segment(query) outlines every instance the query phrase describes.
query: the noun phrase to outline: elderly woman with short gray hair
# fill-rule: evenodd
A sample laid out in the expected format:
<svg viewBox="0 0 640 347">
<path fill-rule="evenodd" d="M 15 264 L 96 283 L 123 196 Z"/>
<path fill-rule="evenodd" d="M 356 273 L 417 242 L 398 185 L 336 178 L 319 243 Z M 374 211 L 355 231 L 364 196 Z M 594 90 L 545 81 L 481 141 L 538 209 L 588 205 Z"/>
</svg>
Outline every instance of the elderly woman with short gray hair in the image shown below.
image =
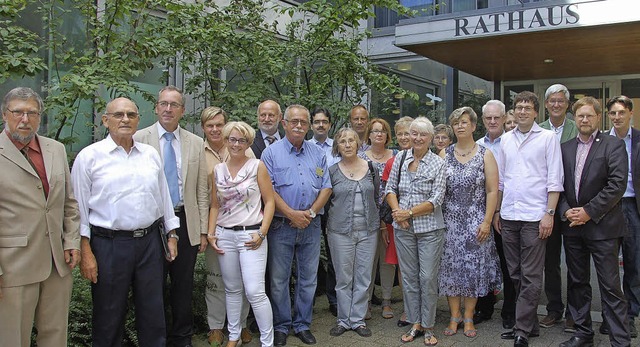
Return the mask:
<svg viewBox="0 0 640 347">
<path fill-rule="evenodd" d="M 407 321 L 413 324 L 410 330 L 401 336 L 401 342 L 410 342 L 424 334 L 424 345 L 433 346 L 438 343 L 433 331 L 438 297 L 438 272 L 444 240 L 445 228 L 441 206 L 445 195 L 446 181 L 444 160 L 429 150 L 434 133 L 433 124 L 425 117 L 419 117 L 411 123 L 410 130 L 413 145 L 411 149 L 400 152 L 394 163 L 386 188 L 386 199 L 393 212 L 395 234 L 394 235 L 402 277 L 404 299 L 407 310 Z"/>
</svg>

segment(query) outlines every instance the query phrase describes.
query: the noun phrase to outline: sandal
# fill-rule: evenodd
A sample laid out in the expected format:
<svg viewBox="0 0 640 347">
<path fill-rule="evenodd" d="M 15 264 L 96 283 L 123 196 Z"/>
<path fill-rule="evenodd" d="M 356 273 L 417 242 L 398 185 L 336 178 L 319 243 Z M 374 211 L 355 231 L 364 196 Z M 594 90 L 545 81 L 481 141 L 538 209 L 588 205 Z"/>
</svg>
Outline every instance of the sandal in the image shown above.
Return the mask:
<svg viewBox="0 0 640 347">
<path fill-rule="evenodd" d="M 455 323 L 455 330 L 451 329 L 448 327 L 443 331 L 443 335 L 448 336 L 452 336 L 456 334 L 458 334 L 457 333 L 459 326 L 463 321 L 462 317 L 451 317 L 450 320 L 450 326 L 451 324 L 451 323 Z"/>
<path fill-rule="evenodd" d="M 414 341 L 415 338 L 421 336 L 425 333 L 424 330 L 419 329 L 412 327 L 408 332 L 402 335 L 400 339 L 402 343 L 408 343 Z"/>
<path fill-rule="evenodd" d="M 465 329 L 463 333 L 466 337 L 471 338 L 473 338 L 477 336 L 477 328 L 476 330 L 474 326 L 474 329 Z M 473 324 L 473 319 L 471 318 L 465 318 L 464 320 L 464 324 L 470 323 Z"/>
<path fill-rule="evenodd" d="M 394 317 L 394 313 L 392 308 L 391 305 L 391 300 L 389 299 L 384 299 L 382 302 L 382 317 L 385 319 L 390 319 Z"/>
<path fill-rule="evenodd" d="M 438 342 L 437 338 L 436 338 L 431 329 L 424 331 L 424 345 L 427 346 L 436 346 Z"/>
<path fill-rule="evenodd" d="M 410 325 L 411 323 L 407 321 L 407 319 L 406 312 L 403 312 L 400 319 L 397 322 L 397 326 L 400 327 L 404 327 Z"/>
</svg>

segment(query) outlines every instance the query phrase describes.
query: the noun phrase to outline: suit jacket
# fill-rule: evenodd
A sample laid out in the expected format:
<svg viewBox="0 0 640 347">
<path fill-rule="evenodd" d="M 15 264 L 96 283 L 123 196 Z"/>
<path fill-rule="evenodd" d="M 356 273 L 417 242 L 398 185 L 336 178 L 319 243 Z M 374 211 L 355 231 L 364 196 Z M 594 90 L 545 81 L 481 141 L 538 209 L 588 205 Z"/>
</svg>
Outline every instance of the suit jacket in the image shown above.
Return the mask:
<svg viewBox="0 0 640 347">
<path fill-rule="evenodd" d="M 632 183 L 634 190 L 636 193 L 635 197 L 637 209 L 640 215 L 640 131 L 634 128 L 631 128 L 632 132 L 631 143 L 631 161 Z"/>
<path fill-rule="evenodd" d="M 184 207 L 186 215 L 186 226 L 189 236 L 191 246 L 200 245 L 200 238 L 201 234 L 207 234 L 209 207 L 210 203 L 207 184 L 207 169 L 202 138 L 180 127 L 179 132 L 181 148 L 181 175 L 183 183 L 183 195 Z M 134 139 L 139 142 L 148 144 L 154 147 L 160 153 L 158 126 L 156 122 L 150 126 L 138 131 L 134 135 Z"/>
<path fill-rule="evenodd" d="M 580 236 L 590 240 L 601 240 L 622 237 L 626 233 L 627 228 L 623 214 L 620 201 L 626 189 L 628 172 L 628 158 L 624 142 L 618 138 L 599 132 L 594 140 L 586 159 L 580 182 L 579 195 L 576 200 L 575 187 L 575 171 L 577 147 L 577 138 L 561 144 L 564 172 L 564 191 L 560 197 L 558 212 L 563 219 L 562 232 L 567 236 Z M 564 216 L 565 212 L 572 207 L 582 207 L 591 218 L 588 222 L 581 226 L 569 227 L 569 223 Z"/>
<path fill-rule="evenodd" d="M 0 166 L 2 173 L 0 184 L 0 275 L 2 275 L 3 287 L 15 287 L 44 281 L 51 274 L 52 264 L 60 276 L 64 277 L 70 274 L 70 270 L 64 259 L 64 250 L 80 249 L 79 219 L 78 204 L 73 194 L 65 147 L 60 143 L 48 138 L 36 135 L 39 141 L 49 185 L 49 193 L 46 199 L 43 193 L 42 181 L 27 160 L 8 137 L 6 131 L 1 131 L 0 136 Z"/>
<path fill-rule="evenodd" d="M 258 129 L 256 132 L 256 135 L 253 144 L 251 145 L 251 149 L 257 159 L 261 159 L 262 152 L 265 150 L 266 146 L 265 141 L 264 143 L 263 135 L 262 131 Z M 281 139 L 284 138 L 285 134 L 280 130 L 278 130 Z"/>
<path fill-rule="evenodd" d="M 577 137 L 578 133 L 577 127 L 574 121 L 565 117 L 565 122 L 560 142 L 561 144 L 566 142 Z M 549 118 L 547 120 L 541 123 L 540 127 L 544 129 L 551 130 L 551 124 Z"/>
</svg>

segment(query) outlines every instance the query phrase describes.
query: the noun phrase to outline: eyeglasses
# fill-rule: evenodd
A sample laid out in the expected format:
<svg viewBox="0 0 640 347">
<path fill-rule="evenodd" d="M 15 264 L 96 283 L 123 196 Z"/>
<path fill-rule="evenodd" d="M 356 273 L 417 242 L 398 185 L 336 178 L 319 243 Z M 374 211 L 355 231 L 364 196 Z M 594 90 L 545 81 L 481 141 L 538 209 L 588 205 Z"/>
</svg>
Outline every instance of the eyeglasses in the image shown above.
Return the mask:
<svg viewBox="0 0 640 347">
<path fill-rule="evenodd" d="M 375 135 L 382 134 L 387 134 L 386 130 L 371 130 L 370 133 Z"/>
<path fill-rule="evenodd" d="M 576 120 L 581 120 L 586 119 L 590 120 L 598 116 L 595 114 L 589 114 L 583 115 L 579 114 L 581 115 L 576 115 L 574 116 Z"/>
<path fill-rule="evenodd" d="M 567 102 L 566 101 L 565 99 L 549 99 L 547 102 L 552 105 L 554 104 L 563 105 Z"/>
<path fill-rule="evenodd" d="M 309 125 L 309 122 L 305 120 L 297 119 L 293 119 L 291 120 L 285 120 L 285 121 L 293 126 L 297 126 L 299 125 L 305 127 Z"/>
<path fill-rule="evenodd" d="M 436 135 L 434 138 L 435 141 L 450 141 L 450 140 L 449 136 L 443 135 Z"/>
<path fill-rule="evenodd" d="M 246 145 L 248 142 L 249 141 L 245 138 L 241 138 L 229 137 L 228 139 L 227 137 L 227 142 L 232 145 L 236 144 L 237 143 L 241 145 Z"/>
<path fill-rule="evenodd" d="M 523 112 L 529 113 L 533 111 L 534 109 L 533 107 L 529 106 L 516 106 L 515 109 L 518 112 Z"/>
<path fill-rule="evenodd" d="M 119 120 L 123 119 L 125 116 L 126 115 L 128 119 L 133 120 L 138 119 L 139 117 L 139 113 L 135 112 L 116 112 L 114 113 L 104 113 L 107 115 Z"/>
<path fill-rule="evenodd" d="M 13 110 L 7 109 L 13 116 L 14 118 L 19 119 L 26 115 L 31 119 L 35 119 L 35 118 L 39 117 L 40 113 L 36 111 L 31 111 Z"/>
<path fill-rule="evenodd" d="M 168 105 L 170 109 L 175 109 L 179 108 L 183 106 L 183 104 L 175 102 L 171 102 L 171 103 L 164 101 L 160 101 L 162 102 L 157 102 L 157 104 L 155 104 L 161 108 L 166 108 Z"/>
</svg>

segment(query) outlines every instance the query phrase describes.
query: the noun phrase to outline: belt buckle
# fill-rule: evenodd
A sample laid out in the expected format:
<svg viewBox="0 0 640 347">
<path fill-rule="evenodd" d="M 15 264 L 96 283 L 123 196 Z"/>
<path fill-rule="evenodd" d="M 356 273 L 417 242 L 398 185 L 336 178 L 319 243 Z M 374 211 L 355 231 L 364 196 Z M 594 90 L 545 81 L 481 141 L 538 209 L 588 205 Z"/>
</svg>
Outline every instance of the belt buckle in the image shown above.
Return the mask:
<svg viewBox="0 0 640 347">
<path fill-rule="evenodd" d="M 136 238 L 142 237 L 145 236 L 146 232 L 146 230 L 144 229 L 138 229 L 133 231 L 133 237 Z"/>
</svg>

